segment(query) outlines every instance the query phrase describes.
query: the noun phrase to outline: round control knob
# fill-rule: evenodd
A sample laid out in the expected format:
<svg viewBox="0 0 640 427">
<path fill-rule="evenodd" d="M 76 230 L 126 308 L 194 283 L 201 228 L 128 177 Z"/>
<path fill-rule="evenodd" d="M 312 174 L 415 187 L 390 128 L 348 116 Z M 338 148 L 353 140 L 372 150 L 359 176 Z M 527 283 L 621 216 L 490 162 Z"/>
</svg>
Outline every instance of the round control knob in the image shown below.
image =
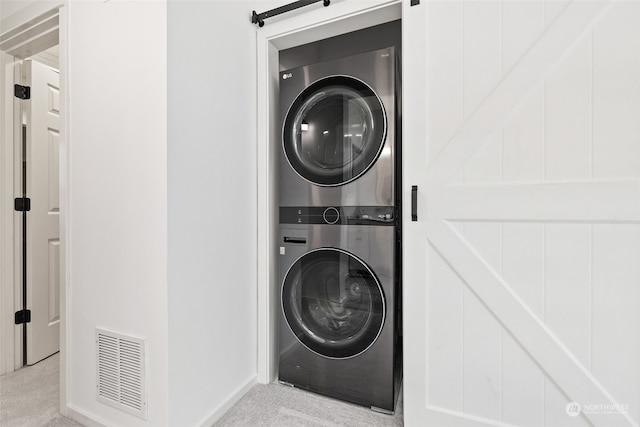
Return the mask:
<svg viewBox="0 0 640 427">
<path fill-rule="evenodd" d="M 323 213 L 323 218 L 327 224 L 333 224 L 337 223 L 340 217 L 339 211 L 336 208 L 332 207 L 328 207 Z"/>
</svg>

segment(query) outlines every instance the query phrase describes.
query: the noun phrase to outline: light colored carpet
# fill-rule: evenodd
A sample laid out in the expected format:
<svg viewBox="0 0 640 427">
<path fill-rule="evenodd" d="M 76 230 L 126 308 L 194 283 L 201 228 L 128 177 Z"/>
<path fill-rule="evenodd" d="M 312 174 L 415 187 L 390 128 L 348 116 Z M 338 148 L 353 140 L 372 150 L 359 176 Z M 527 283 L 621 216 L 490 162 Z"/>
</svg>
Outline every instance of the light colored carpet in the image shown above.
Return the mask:
<svg viewBox="0 0 640 427">
<path fill-rule="evenodd" d="M 395 415 L 384 415 L 366 408 L 298 389 L 277 384 L 255 386 L 214 425 L 219 427 L 240 426 L 291 427 L 388 426 L 403 426 L 402 407 L 402 396 L 398 402 Z M 5 427 L 80 427 L 82 425 L 59 415 L 59 357 L 57 354 L 37 364 L 0 377 L 0 426 Z"/>
<path fill-rule="evenodd" d="M 278 384 L 265 385 L 259 384 L 254 387 L 215 424 L 216 427 L 244 426 L 284 427 L 315 427 L 319 426 L 334 427 L 343 426 L 347 427 L 366 426 L 403 426 L 403 419 L 402 396 L 400 396 L 395 415 L 388 415 L 377 413 L 368 408 L 362 407 L 302 390 Z"/>
<path fill-rule="evenodd" d="M 33 366 L 24 368 L 0 377 L 0 424 L 4 427 L 77 427 L 82 425 L 59 415 L 59 354 L 56 354 L 42 361 Z"/>
</svg>

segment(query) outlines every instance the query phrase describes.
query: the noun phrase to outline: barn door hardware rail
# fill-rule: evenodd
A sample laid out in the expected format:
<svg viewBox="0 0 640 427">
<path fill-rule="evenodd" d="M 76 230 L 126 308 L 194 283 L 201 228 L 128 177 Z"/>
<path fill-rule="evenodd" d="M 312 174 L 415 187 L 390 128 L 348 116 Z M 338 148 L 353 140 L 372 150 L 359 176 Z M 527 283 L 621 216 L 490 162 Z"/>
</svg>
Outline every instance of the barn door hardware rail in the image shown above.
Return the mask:
<svg viewBox="0 0 640 427">
<path fill-rule="evenodd" d="M 252 14 L 251 22 L 258 25 L 260 27 L 264 27 L 264 20 L 268 18 L 272 17 L 316 3 L 322 1 L 325 7 L 330 6 L 330 0 L 301 0 L 261 13 L 258 13 L 254 10 Z"/>
</svg>

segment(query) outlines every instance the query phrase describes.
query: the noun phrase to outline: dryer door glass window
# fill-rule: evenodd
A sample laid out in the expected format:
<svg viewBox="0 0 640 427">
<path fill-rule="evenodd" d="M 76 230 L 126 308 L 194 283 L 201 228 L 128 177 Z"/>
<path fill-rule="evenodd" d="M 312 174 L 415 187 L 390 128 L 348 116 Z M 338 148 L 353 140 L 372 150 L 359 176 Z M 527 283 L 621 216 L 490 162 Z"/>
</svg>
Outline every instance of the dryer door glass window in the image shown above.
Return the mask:
<svg viewBox="0 0 640 427">
<path fill-rule="evenodd" d="M 323 186 L 339 186 L 356 179 L 370 168 L 378 158 L 386 139 L 386 119 L 385 112 L 380 100 L 371 88 L 362 81 L 344 76 L 335 76 L 323 79 L 309 86 L 296 98 L 289 111 L 285 120 L 283 131 L 284 152 L 290 164 L 297 173 L 305 179 L 315 184 Z"/>
<path fill-rule="evenodd" d="M 385 304 L 382 289 L 377 279 L 368 267 L 360 260 L 351 254 L 337 249 L 319 249 L 308 253 L 296 261 L 286 275 L 282 290 L 282 300 L 283 310 L 287 323 L 299 341 L 312 351 L 323 356 L 334 358 L 346 358 L 355 356 L 363 352 L 373 344 L 379 335 L 383 325 L 385 316 Z"/>
</svg>

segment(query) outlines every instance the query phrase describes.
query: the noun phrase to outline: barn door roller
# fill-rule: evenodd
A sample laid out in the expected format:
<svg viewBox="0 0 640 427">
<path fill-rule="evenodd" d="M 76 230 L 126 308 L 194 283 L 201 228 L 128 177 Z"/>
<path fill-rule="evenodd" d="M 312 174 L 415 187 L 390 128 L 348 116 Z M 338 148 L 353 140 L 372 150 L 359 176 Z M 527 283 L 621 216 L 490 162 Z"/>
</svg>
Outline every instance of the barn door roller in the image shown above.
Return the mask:
<svg viewBox="0 0 640 427">
<path fill-rule="evenodd" d="M 252 14 L 251 22 L 258 25 L 260 27 L 264 27 L 264 19 L 272 17 L 303 7 L 322 1 L 325 7 L 330 6 L 330 0 L 301 0 L 261 13 L 258 13 L 254 10 Z"/>
</svg>

